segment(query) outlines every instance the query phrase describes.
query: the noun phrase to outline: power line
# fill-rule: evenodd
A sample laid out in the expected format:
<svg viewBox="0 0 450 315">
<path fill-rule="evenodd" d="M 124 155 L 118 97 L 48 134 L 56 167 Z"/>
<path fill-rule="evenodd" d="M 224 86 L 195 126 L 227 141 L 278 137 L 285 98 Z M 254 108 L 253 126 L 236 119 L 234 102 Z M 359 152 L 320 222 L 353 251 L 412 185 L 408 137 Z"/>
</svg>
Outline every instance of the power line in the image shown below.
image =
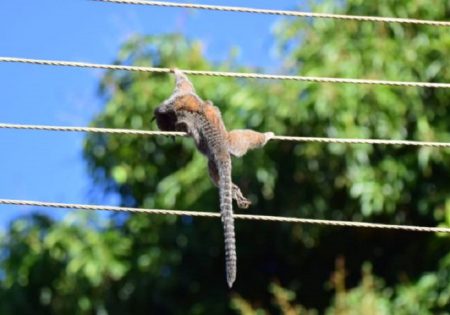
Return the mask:
<svg viewBox="0 0 450 315">
<path fill-rule="evenodd" d="M 187 134 L 183 132 L 176 132 L 156 131 L 142 130 L 130 129 L 106 128 L 88 127 L 66 126 L 59 126 L 37 125 L 10 124 L 0 123 L 0 129 L 10 129 L 29 130 L 48 131 L 71 132 L 80 132 L 97 133 L 120 134 L 140 135 L 149 136 L 187 136 Z"/>
<path fill-rule="evenodd" d="M 84 132 L 95 133 L 118 134 L 143 135 L 146 136 L 187 136 L 187 134 L 183 132 L 152 131 L 148 130 L 125 129 L 107 128 L 61 126 L 35 125 L 11 124 L 0 123 L 0 129 L 8 129 L 31 130 L 48 131 L 71 132 Z M 449 142 L 436 142 L 422 141 L 400 140 L 372 139 L 339 138 L 311 137 L 289 136 L 278 136 L 274 135 L 270 140 L 305 142 L 331 143 L 348 144 L 364 144 L 387 145 L 412 146 L 432 147 L 449 148 L 450 144 Z"/>
<path fill-rule="evenodd" d="M 285 141 L 309 142 L 328 143 L 351 144 L 364 144 L 387 145 L 412 146 L 433 147 L 442 147 L 440 148 L 450 147 L 450 143 L 442 142 L 417 141 L 407 140 L 399 140 L 377 139 L 368 139 L 346 138 L 336 138 L 314 137 L 307 137 L 285 136 L 274 136 L 273 139 Z"/>
<path fill-rule="evenodd" d="M 338 83 L 357 84 L 380 85 L 390 86 L 411 87 L 442 88 L 450 88 L 450 83 L 418 82 L 398 81 L 380 80 L 358 79 L 336 78 L 287 75 L 262 74 L 258 73 L 227 72 L 217 71 L 194 70 L 180 70 L 188 75 L 199 75 L 215 77 L 233 77 L 238 78 L 261 79 L 281 80 L 302 81 L 321 83 Z M 142 72 L 171 73 L 174 69 L 158 67 L 149 67 L 135 66 L 104 64 L 81 62 L 36 59 L 9 57 L 0 57 L 0 62 L 23 63 L 30 64 L 54 66 L 79 67 L 86 68 L 92 68 L 114 70 L 120 70 Z"/>
<path fill-rule="evenodd" d="M 92 211 L 101 210 L 120 212 L 142 213 L 160 215 L 192 216 L 197 217 L 219 218 L 221 214 L 214 212 L 188 211 L 180 210 L 151 209 L 139 208 L 96 205 L 74 204 L 46 202 L 23 200 L 0 199 L 0 205 L 7 205 L 30 206 L 56 208 L 88 210 Z M 359 222 L 330 220 L 310 219 L 291 217 L 272 216 L 262 215 L 254 215 L 234 214 L 233 217 L 237 219 L 263 221 L 297 223 L 312 224 L 334 226 L 354 227 L 380 229 L 399 230 L 417 232 L 429 232 L 450 233 L 450 228 L 436 227 L 431 227 L 404 225 L 397 225 Z"/>
<path fill-rule="evenodd" d="M 262 9 L 243 7 L 223 6 L 186 3 L 178 3 L 162 1 L 125 0 L 93 0 L 100 2 L 105 2 L 121 4 L 128 4 L 154 6 L 183 8 L 220 11 L 248 13 L 283 16 L 306 17 L 331 19 L 348 20 L 363 21 L 387 23 L 415 24 L 445 27 L 450 27 L 450 22 L 446 21 L 438 21 L 406 18 L 386 17 L 368 16 L 348 15 L 340 14 L 318 13 L 295 11 L 280 10 Z"/>
</svg>

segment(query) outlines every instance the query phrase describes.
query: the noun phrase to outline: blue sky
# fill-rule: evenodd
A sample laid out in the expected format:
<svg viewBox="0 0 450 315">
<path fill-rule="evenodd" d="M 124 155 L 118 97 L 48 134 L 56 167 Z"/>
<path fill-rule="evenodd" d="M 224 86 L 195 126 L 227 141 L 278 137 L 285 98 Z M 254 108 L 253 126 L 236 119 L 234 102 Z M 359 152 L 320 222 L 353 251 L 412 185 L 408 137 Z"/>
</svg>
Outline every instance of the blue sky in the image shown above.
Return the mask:
<svg viewBox="0 0 450 315">
<path fill-rule="evenodd" d="M 231 47 L 239 47 L 240 53 L 238 60 L 243 64 L 273 68 L 278 64 L 272 52 L 273 45 L 272 28 L 278 17 L 260 15 L 150 7 L 92 2 L 86 0 L 48 1 L 13 0 L 0 2 L 0 56 L 4 56 L 109 63 L 113 60 L 121 44 L 132 34 L 158 34 L 181 31 L 191 38 L 204 41 L 207 56 L 213 60 L 220 60 L 226 57 Z M 115 197 L 89 193 L 92 187 L 82 156 L 83 133 L 70 133 L 0 130 L 0 198 L 75 203 L 115 204 Z M 77 68 L 67 68 L 0 63 L 0 123 L 36 124 L 85 126 L 102 107 L 101 101 L 96 97 L 96 90 L 103 71 Z M 0 206 L 0 227 L 4 228 L 12 219 L 35 209 L 30 207 Z M 247 0 L 244 6 L 279 9 L 293 9 L 299 1 L 287 0 L 280 2 L 268 0 Z M 242 1 L 204 1 L 199 2 L 206 4 L 243 5 Z M 66 212 L 57 209 L 43 210 L 57 218 Z"/>
</svg>

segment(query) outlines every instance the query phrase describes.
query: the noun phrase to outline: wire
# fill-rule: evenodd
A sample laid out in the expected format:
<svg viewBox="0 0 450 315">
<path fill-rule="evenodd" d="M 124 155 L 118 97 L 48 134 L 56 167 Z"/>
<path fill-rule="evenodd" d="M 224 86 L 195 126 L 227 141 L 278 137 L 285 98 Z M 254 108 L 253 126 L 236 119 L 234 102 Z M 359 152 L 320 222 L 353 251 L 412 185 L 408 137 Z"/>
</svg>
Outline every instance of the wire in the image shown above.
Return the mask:
<svg viewBox="0 0 450 315">
<path fill-rule="evenodd" d="M 329 143 L 352 144 L 365 144 L 388 145 L 413 146 L 432 147 L 437 147 L 446 148 L 450 147 L 450 143 L 444 142 L 415 141 L 407 140 L 398 140 L 376 139 L 368 139 L 346 138 L 335 138 L 313 137 L 305 137 L 283 136 L 276 136 L 271 139 L 286 141 L 309 142 Z"/>
<path fill-rule="evenodd" d="M 50 131 L 73 132 L 105 133 L 114 134 L 126 134 L 152 136 L 187 136 L 187 134 L 183 132 L 152 131 L 148 130 L 144 130 L 107 128 L 85 127 L 58 126 L 38 125 L 8 124 L 0 123 L 0 129 L 12 129 L 29 130 Z M 314 137 L 278 136 L 274 135 L 271 139 L 272 140 L 303 142 L 336 143 L 345 144 L 365 144 L 388 145 L 416 146 L 450 148 L 450 142 L 437 142 L 421 141 L 399 140 L 371 139 L 334 138 Z"/>
<path fill-rule="evenodd" d="M 178 3 L 162 1 L 125 0 L 93 0 L 99 2 L 106 2 L 122 4 L 147 5 L 150 6 L 171 7 L 210 10 L 233 12 L 250 13 L 271 15 L 303 17 L 322 18 L 345 20 L 367 21 L 372 22 L 392 23 L 415 24 L 448 27 L 450 26 L 450 22 L 446 21 L 436 21 L 406 18 L 384 17 L 368 16 L 346 15 L 340 14 L 318 13 L 305 12 L 280 10 L 262 9 L 243 7 L 222 6 L 216 5 L 209 5 L 186 3 Z"/>
<path fill-rule="evenodd" d="M 0 123 L 0 129 L 13 129 L 28 130 L 51 131 L 74 132 L 104 133 L 115 134 L 147 135 L 148 136 L 187 136 L 187 134 L 183 132 L 152 131 L 148 130 L 123 129 L 111 128 L 82 127 L 62 126 L 34 125 L 11 124 Z M 368 144 L 391 145 L 416 146 L 441 147 L 447 148 L 450 147 L 450 143 L 446 142 L 413 141 L 405 140 L 366 139 L 344 138 L 305 137 L 284 136 L 273 136 L 271 140 L 304 142 L 334 143 L 347 144 Z"/>
<path fill-rule="evenodd" d="M 213 212 L 190 211 L 178 210 L 153 209 L 109 206 L 103 206 L 79 204 L 71 204 L 22 200 L 0 199 L 0 205 L 7 205 L 30 206 L 57 208 L 89 210 L 93 211 L 100 210 L 119 212 L 146 213 L 146 214 L 165 215 L 190 216 L 198 217 L 219 218 L 221 214 Z M 450 233 L 450 228 L 436 227 L 431 227 L 404 225 L 398 225 L 358 222 L 312 219 L 308 219 L 293 217 L 270 216 L 264 215 L 254 215 L 234 214 L 233 217 L 237 219 L 279 222 L 298 223 L 337 226 L 354 227 L 380 229 L 400 230 L 418 232 L 431 232 Z"/>
<path fill-rule="evenodd" d="M 255 73 L 228 72 L 216 71 L 191 70 L 180 70 L 188 75 L 199 75 L 217 77 L 231 77 L 257 79 L 288 80 L 295 81 L 304 81 L 326 83 L 341 83 L 358 84 L 381 85 L 391 86 L 414 87 L 441 88 L 450 88 L 450 83 L 413 82 L 401 81 L 376 80 L 362 79 L 331 78 L 327 77 L 319 77 L 284 75 L 263 74 Z M 144 72 L 170 73 L 174 70 L 169 68 L 149 67 L 135 66 L 117 65 L 80 62 L 35 59 L 8 57 L 0 57 L 0 62 L 23 63 L 30 64 L 56 66 L 78 67 L 117 70 Z"/>
<path fill-rule="evenodd" d="M 107 128 L 85 127 L 59 126 L 37 125 L 8 124 L 0 123 L 0 129 L 12 129 L 29 130 L 50 131 L 73 132 L 105 133 L 114 134 L 119 134 L 142 135 L 151 136 L 155 135 L 160 136 L 187 136 L 187 134 L 183 132 L 152 131 L 144 130 Z"/>
</svg>

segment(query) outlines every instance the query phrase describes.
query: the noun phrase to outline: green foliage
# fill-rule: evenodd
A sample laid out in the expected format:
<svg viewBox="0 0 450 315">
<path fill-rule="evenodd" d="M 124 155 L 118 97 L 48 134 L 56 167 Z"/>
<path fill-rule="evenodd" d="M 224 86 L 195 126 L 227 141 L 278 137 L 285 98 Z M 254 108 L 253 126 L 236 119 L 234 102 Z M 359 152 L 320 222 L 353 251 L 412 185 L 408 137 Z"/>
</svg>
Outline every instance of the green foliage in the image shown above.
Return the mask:
<svg viewBox="0 0 450 315">
<path fill-rule="evenodd" d="M 129 268 L 128 262 L 124 259 L 129 251 L 131 244 L 130 239 L 122 238 L 120 231 L 113 229 L 104 229 L 99 233 L 99 227 L 106 227 L 106 223 L 99 222 L 95 217 L 80 214 L 68 216 L 64 221 L 56 223 L 45 217 L 37 216 L 17 220 L 12 225 L 6 237 L 1 243 L 4 256 L 0 266 L 4 273 L 2 279 L 0 295 L 0 314 L 7 314 L 17 313 L 24 314 L 91 314 L 94 309 L 100 313 L 105 310 L 110 283 L 122 278 Z"/>
<path fill-rule="evenodd" d="M 330 314 L 379 314 L 448 314 L 450 297 L 448 278 L 450 270 L 449 238 L 432 235 L 237 221 L 238 279 L 230 297 L 224 278 L 222 229 L 219 220 L 140 215 L 115 215 L 110 223 L 94 224 L 84 217 L 56 223 L 42 217 L 20 220 L 11 227 L 2 243 L 1 265 L 4 272 L 0 289 L 0 313 L 68 314 L 225 314 L 232 310 L 244 314 L 302 314 L 326 312 Z M 450 173 L 450 158 L 444 150 L 428 148 L 401 148 L 377 146 L 274 142 L 234 161 L 233 178 L 254 203 L 248 213 L 334 219 L 380 221 L 389 223 L 450 226 L 450 200 L 447 183 Z M 191 77 L 198 93 L 220 108 L 228 129 L 249 128 L 289 135 L 450 141 L 448 90 L 246 80 L 227 78 Z M 443 28 L 393 24 L 362 23 L 315 19 L 287 19 L 278 25 L 276 35 L 284 71 L 303 75 L 446 82 L 450 82 L 450 32 Z M 122 204 L 142 207 L 211 210 L 218 209 L 217 191 L 208 178 L 205 159 L 196 152 L 191 139 L 90 134 L 85 140 L 85 158 L 97 188 L 120 194 Z M 106 108 L 91 122 L 94 127 L 156 129 L 151 123 L 153 109 L 173 91 L 173 79 L 166 75 L 125 72 L 107 72 L 101 82 L 99 91 Z M 215 65 L 204 58 L 201 43 L 177 35 L 161 36 L 138 36 L 125 43 L 118 54 L 117 63 L 147 66 L 230 71 L 259 71 L 238 66 L 232 58 Z M 448 20 L 450 16 L 450 3 L 444 1 L 431 5 L 429 1 L 375 1 L 349 0 L 344 5 L 325 1 L 313 10 L 320 12 L 338 11 L 349 14 L 378 15 Z M 329 285 L 336 257 L 346 257 L 345 289 Z M 360 267 L 369 260 L 374 272 L 364 269 L 361 281 Z"/>
<path fill-rule="evenodd" d="M 442 29 L 391 24 L 332 21 L 316 19 L 311 23 L 302 19 L 281 23 L 278 28 L 281 51 L 289 56 L 287 66 L 301 70 L 301 75 L 395 80 L 448 82 L 450 77 L 449 67 L 450 33 Z M 301 91 L 301 108 L 309 125 L 316 126 L 311 132 L 315 135 L 341 137 L 411 139 L 448 141 L 450 137 L 446 118 L 449 114 L 447 90 L 426 90 L 422 89 L 342 85 L 310 85 Z M 350 196 L 359 200 L 363 216 L 383 212 L 394 213 L 398 216 L 408 215 L 402 212 L 402 205 L 417 204 L 419 212 L 426 213 L 431 208 L 442 203 L 447 194 L 447 186 L 434 184 L 434 176 L 449 173 L 449 164 L 445 162 L 448 157 L 439 150 L 421 148 L 417 155 L 409 149 L 402 150 L 382 147 L 356 146 L 349 150 L 343 146 L 333 146 L 333 153 L 341 156 L 346 151 L 342 172 L 336 179 L 350 192 Z M 432 17 L 436 20 L 448 20 L 449 4 L 443 2 L 431 7 L 427 1 L 379 1 L 368 3 L 361 1 L 349 1 L 344 13 L 351 14 L 361 14 L 368 15 Z M 329 12 L 337 9 L 326 3 L 319 11 Z M 430 189 L 428 182 L 433 182 L 433 198 L 427 193 Z"/>
<path fill-rule="evenodd" d="M 318 311 L 314 310 L 308 310 L 302 306 L 295 304 L 296 295 L 295 292 L 282 287 L 278 284 L 274 283 L 270 283 L 269 290 L 272 296 L 272 304 L 275 308 L 280 314 L 287 315 L 296 315 L 300 314 L 307 315 L 316 315 Z M 238 295 L 237 295 L 232 298 L 232 307 L 240 314 L 245 315 L 262 315 L 269 314 L 271 313 L 259 307 L 255 309 L 253 306 L 244 299 Z"/>
</svg>

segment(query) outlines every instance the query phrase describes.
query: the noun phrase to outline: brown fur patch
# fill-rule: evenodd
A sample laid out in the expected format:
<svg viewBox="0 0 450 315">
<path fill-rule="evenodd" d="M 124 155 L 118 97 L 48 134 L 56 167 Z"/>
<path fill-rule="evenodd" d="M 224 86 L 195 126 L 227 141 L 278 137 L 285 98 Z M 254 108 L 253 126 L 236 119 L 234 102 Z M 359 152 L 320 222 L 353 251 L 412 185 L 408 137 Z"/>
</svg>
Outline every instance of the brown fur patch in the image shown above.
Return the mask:
<svg viewBox="0 0 450 315">
<path fill-rule="evenodd" d="M 189 94 L 185 95 L 183 95 L 177 98 L 174 103 L 174 107 L 175 111 L 179 111 L 183 110 L 193 112 L 201 112 L 202 110 L 202 103 L 198 98 L 193 95 Z"/>
<path fill-rule="evenodd" d="M 175 111 L 181 111 L 183 110 L 191 112 L 202 113 L 209 122 L 214 126 L 219 127 L 222 121 L 220 112 L 218 108 L 213 105 L 210 101 L 203 102 L 193 95 L 187 94 L 188 95 L 183 95 L 179 97 L 175 100 L 174 107 Z"/>
</svg>

